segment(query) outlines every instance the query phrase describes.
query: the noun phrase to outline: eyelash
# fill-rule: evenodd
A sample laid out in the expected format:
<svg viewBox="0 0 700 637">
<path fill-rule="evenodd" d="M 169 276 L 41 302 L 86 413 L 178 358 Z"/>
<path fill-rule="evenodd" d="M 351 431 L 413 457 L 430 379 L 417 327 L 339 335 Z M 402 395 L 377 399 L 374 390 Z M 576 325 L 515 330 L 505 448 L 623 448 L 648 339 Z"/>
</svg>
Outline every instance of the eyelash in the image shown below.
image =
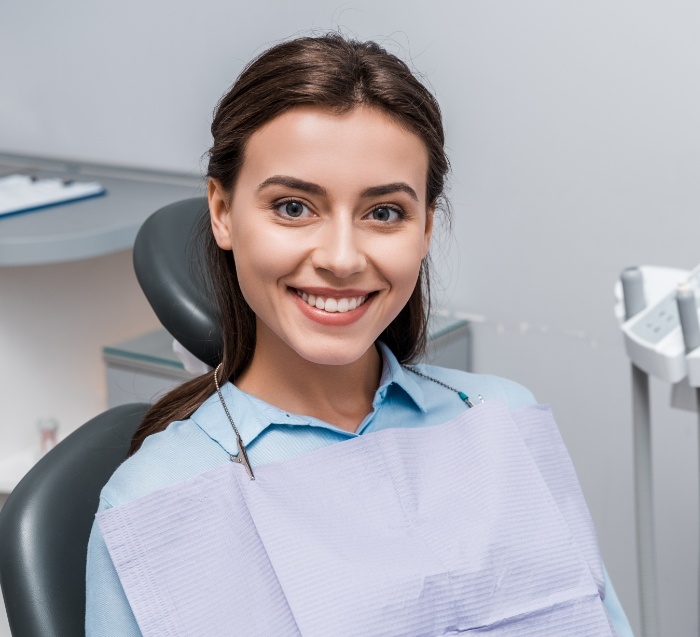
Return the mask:
<svg viewBox="0 0 700 637">
<path fill-rule="evenodd" d="M 288 216 L 279 210 L 281 207 L 289 203 L 298 203 L 305 207 L 309 211 L 309 206 L 301 200 L 296 198 L 287 198 L 274 202 L 271 208 L 284 218 L 291 219 L 295 219 L 295 217 Z M 394 222 L 405 219 L 407 216 L 403 209 L 396 206 L 384 204 L 380 204 L 372 208 L 366 215 L 370 215 L 377 210 L 382 209 L 387 209 L 397 214 L 397 218 Z M 385 221 L 379 223 L 387 224 L 392 223 L 391 221 Z"/>
</svg>

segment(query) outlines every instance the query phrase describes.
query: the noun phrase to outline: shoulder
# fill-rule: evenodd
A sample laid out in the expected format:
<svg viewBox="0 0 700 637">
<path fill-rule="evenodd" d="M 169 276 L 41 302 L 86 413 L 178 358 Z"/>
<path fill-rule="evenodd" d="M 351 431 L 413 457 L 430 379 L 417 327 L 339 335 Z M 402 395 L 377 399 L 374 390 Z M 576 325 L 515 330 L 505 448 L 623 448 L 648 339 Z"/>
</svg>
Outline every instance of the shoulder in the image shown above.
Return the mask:
<svg viewBox="0 0 700 637">
<path fill-rule="evenodd" d="M 120 465 L 103 488 L 101 494 L 101 501 L 107 506 L 117 506 L 180 481 L 193 477 L 227 461 L 229 456 L 219 445 L 206 435 L 192 419 L 172 422 L 165 430 L 147 437 L 139 450 Z"/>
<path fill-rule="evenodd" d="M 469 395 L 471 400 L 476 402 L 480 394 L 484 400 L 500 399 L 504 401 L 510 410 L 514 410 L 523 407 L 536 404 L 537 402 L 532 392 L 522 385 L 514 381 L 493 375 L 472 373 L 459 370 L 424 364 L 415 366 L 421 371 Z"/>
</svg>

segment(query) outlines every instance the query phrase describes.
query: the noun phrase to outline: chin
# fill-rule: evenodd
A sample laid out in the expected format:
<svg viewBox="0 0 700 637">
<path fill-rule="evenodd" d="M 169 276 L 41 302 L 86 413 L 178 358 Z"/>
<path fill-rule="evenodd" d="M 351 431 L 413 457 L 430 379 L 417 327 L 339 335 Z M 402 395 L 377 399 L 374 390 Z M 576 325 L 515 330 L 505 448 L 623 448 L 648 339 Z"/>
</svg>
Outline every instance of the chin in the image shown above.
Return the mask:
<svg viewBox="0 0 700 637">
<path fill-rule="evenodd" d="M 374 340 L 364 346 L 356 346 L 348 347 L 347 343 L 342 341 L 338 341 L 333 343 L 317 343 L 313 345 L 306 344 L 300 347 L 292 347 L 300 357 L 312 363 L 320 365 L 329 365 L 336 366 L 349 365 L 356 362 L 365 355 L 370 348 L 374 346 Z"/>
</svg>

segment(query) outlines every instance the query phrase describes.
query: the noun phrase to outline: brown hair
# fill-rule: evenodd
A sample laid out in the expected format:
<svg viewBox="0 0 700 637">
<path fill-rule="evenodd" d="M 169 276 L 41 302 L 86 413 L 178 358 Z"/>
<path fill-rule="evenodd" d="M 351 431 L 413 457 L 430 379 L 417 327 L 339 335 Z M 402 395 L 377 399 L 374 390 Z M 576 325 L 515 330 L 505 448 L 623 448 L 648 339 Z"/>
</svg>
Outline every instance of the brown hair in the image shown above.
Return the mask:
<svg viewBox="0 0 700 637">
<path fill-rule="evenodd" d="M 232 87 L 216 107 L 211 130 L 214 141 L 209 153 L 208 176 L 217 180 L 229 194 L 234 187 L 243 162 L 246 143 L 253 133 L 266 123 L 299 104 L 320 106 L 341 114 L 361 104 L 380 109 L 423 140 L 428 151 L 427 200 L 432 207 L 442 203 L 447 215 L 450 208 L 443 198 L 445 178 L 450 166 L 444 150 L 444 134 L 439 106 L 432 95 L 415 76 L 404 62 L 375 43 L 351 40 L 333 33 L 319 37 L 302 37 L 273 46 L 246 66 Z M 252 359 L 256 339 L 255 316 L 241 293 L 231 252 L 220 249 L 214 239 L 208 220 L 204 219 L 199 235 L 205 255 L 212 291 L 217 301 L 219 322 L 223 338 L 221 379 L 233 379 L 244 370 Z M 424 259 L 416 286 L 407 304 L 380 337 L 402 363 L 414 361 L 425 350 L 430 302 L 428 260 Z M 137 450 L 148 435 L 165 429 L 169 423 L 189 417 L 214 390 L 213 371 L 181 385 L 159 400 L 150 410 L 133 438 L 130 455 Z"/>
</svg>

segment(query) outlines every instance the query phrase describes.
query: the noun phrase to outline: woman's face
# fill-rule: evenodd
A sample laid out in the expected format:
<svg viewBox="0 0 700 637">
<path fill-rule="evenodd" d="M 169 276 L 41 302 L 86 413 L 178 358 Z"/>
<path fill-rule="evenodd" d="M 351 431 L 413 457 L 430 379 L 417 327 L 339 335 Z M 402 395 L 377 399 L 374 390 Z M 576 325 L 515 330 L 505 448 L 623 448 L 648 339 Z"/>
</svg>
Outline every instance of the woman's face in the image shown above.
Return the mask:
<svg viewBox="0 0 700 637">
<path fill-rule="evenodd" d="M 290 348 L 307 361 L 340 366 L 358 360 L 403 308 L 414 289 L 422 260 L 426 255 L 431 234 L 433 211 L 426 200 L 428 153 L 423 141 L 378 110 L 360 106 L 340 116 L 316 107 L 297 107 L 276 118 L 250 136 L 243 164 L 230 199 L 215 180 L 209 183 L 209 203 L 215 237 L 220 248 L 232 249 L 242 293 L 257 317 L 257 347 Z"/>
</svg>

